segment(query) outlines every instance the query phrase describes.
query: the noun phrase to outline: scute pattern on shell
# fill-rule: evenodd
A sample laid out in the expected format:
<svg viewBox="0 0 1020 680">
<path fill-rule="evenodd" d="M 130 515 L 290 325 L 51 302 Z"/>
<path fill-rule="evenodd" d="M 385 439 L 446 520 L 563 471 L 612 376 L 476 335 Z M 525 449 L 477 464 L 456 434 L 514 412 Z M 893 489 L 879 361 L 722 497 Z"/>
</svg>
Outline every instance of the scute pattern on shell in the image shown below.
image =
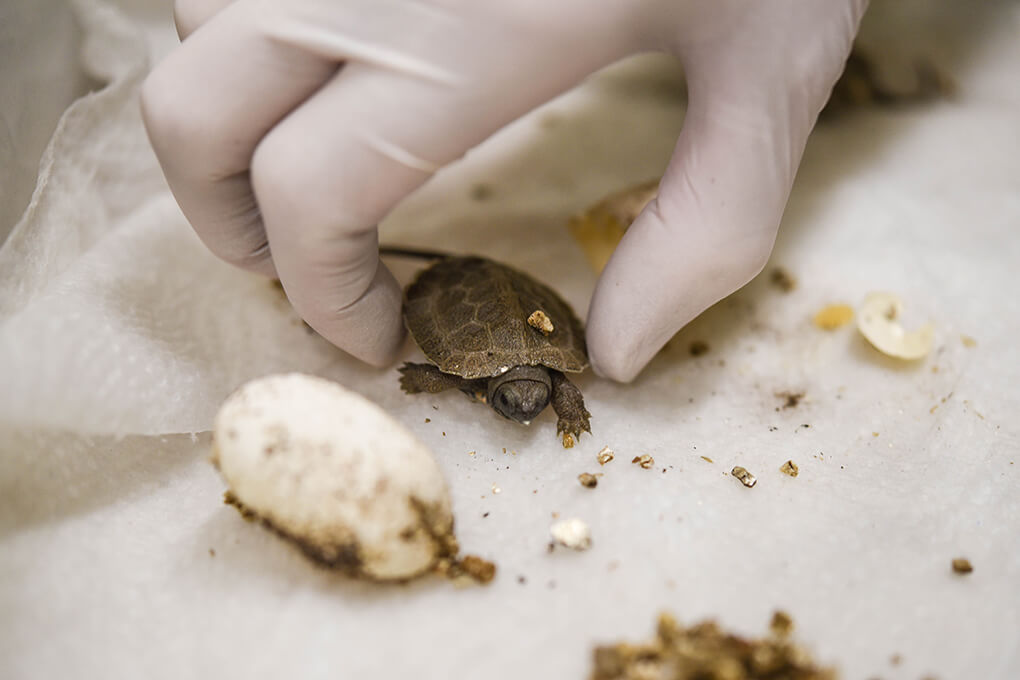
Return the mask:
<svg viewBox="0 0 1020 680">
<path fill-rule="evenodd" d="M 485 258 L 473 257 L 447 257 L 423 271 L 407 289 L 404 308 L 405 322 L 412 336 L 427 357 L 442 371 L 470 379 L 492 377 L 511 367 L 522 365 L 543 365 L 563 372 L 581 372 L 588 366 L 582 325 L 567 303 L 551 289 L 524 273 Z M 547 335 L 527 324 L 527 317 L 538 308 L 544 311 L 554 323 L 554 331 Z"/>
</svg>

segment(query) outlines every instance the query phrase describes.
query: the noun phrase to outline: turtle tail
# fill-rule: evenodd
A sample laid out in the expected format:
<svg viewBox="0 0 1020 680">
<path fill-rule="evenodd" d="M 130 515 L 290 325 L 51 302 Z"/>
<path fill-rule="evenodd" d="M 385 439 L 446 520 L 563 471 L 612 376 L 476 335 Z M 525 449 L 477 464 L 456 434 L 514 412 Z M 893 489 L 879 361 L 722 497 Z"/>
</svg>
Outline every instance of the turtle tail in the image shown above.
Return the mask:
<svg viewBox="0 0 1020 680">
<path fill-rule="evenodd" d="M 384 256 L 403 257 L 430 260 L 436 260 L 445 259 L 453 254 L 444 252 L 424 249 L 411 248 L 407 248 L 396 246 L 389 246 L 381 245 L 379 248 L 379 255 Z"/>
</svg>

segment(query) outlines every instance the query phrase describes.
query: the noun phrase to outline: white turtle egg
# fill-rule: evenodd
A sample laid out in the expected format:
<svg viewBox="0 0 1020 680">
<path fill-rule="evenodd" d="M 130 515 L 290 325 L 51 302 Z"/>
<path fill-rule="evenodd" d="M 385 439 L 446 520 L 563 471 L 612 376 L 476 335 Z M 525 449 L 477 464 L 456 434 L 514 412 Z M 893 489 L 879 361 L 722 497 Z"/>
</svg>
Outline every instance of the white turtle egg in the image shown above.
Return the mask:
<svg viewBox="0 0 1020 680">
<path fill-rule="evenodd" d="M 403 580 L 426 572 L 440 560 L 457 554 L 449 491 L 431 452 L 400 424 L 372 402 L 328 380 L 297 373 L 262 377 L 241 387 L 224 402 L 215 420 L 213 460 L 229 487 L 228 498 L 243 510 L 254 514 L 282 536 L 292 541 L 315 561 L 359 577 L 380 580 Z"/>
</svg>

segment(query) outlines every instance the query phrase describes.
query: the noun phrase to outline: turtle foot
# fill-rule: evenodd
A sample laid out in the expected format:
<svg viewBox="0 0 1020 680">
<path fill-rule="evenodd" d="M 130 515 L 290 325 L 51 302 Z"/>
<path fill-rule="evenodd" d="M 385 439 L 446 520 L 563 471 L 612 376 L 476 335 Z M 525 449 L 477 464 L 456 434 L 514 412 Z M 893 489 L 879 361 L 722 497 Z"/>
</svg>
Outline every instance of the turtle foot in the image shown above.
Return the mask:
<svg viewBox="0 0 1020 680">
<path fill-rule="evenodd" d="M 552 406 L 558 417 L 557 428 L 557 434 L 561 435 L 564 448 L 571 448 L 582 432 L 591 432 L 590 425 L 590 414 L 585 407 L 582 394 L 578 388 L 574 385 L 561 373 L 557 371 L 549 371 L 552 379 L 553 392 L 551 400 Z"/>
<path fill-rule="evenodd" d="M 416 363 L 407 362 L 398 370 L 401 374 L 400 385 L 403 391 L 409 394 L 426 393 L 436 393 L 451 389 L 464 389 L 467 383 L 473 382 L 458 376 L 444 373 L 432 364 Z"/>
</svg>

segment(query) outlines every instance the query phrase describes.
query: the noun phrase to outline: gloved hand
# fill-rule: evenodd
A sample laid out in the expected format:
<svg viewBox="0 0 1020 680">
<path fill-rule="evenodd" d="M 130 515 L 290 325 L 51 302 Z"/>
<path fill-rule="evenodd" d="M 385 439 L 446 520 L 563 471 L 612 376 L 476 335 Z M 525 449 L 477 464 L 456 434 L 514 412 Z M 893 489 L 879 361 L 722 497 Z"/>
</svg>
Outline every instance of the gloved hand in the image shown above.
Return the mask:
<svg viewBox="0 0 1020 680">
<path fill-rule="evenodd" d="M 587 324 L 588 347 L 595 371 L 622 382 L 632 379 L 671 336 L 704 309 L 749 281 L 767 261 L 808 134 L 848 54 L 867 0 L 392 0 L 178 0 L 175 13 L 184 43 L 151 73 L 142 92 L 143 113 L 151 139 L 177 201 L 208 248 L 230 263 L 279 278 L 296 309 L 309 324 L 333 343 L 372 365 L 391 362 L 403 337 L 398 284 L 378 259 L 376 224 L 408 193 L 504 125 L 622 57 L 659 49 L 677 55 L 685 66 L 690 100 L 684 126 L 658 195 L 629 230 L 598 281 Z"/>
</svg>

